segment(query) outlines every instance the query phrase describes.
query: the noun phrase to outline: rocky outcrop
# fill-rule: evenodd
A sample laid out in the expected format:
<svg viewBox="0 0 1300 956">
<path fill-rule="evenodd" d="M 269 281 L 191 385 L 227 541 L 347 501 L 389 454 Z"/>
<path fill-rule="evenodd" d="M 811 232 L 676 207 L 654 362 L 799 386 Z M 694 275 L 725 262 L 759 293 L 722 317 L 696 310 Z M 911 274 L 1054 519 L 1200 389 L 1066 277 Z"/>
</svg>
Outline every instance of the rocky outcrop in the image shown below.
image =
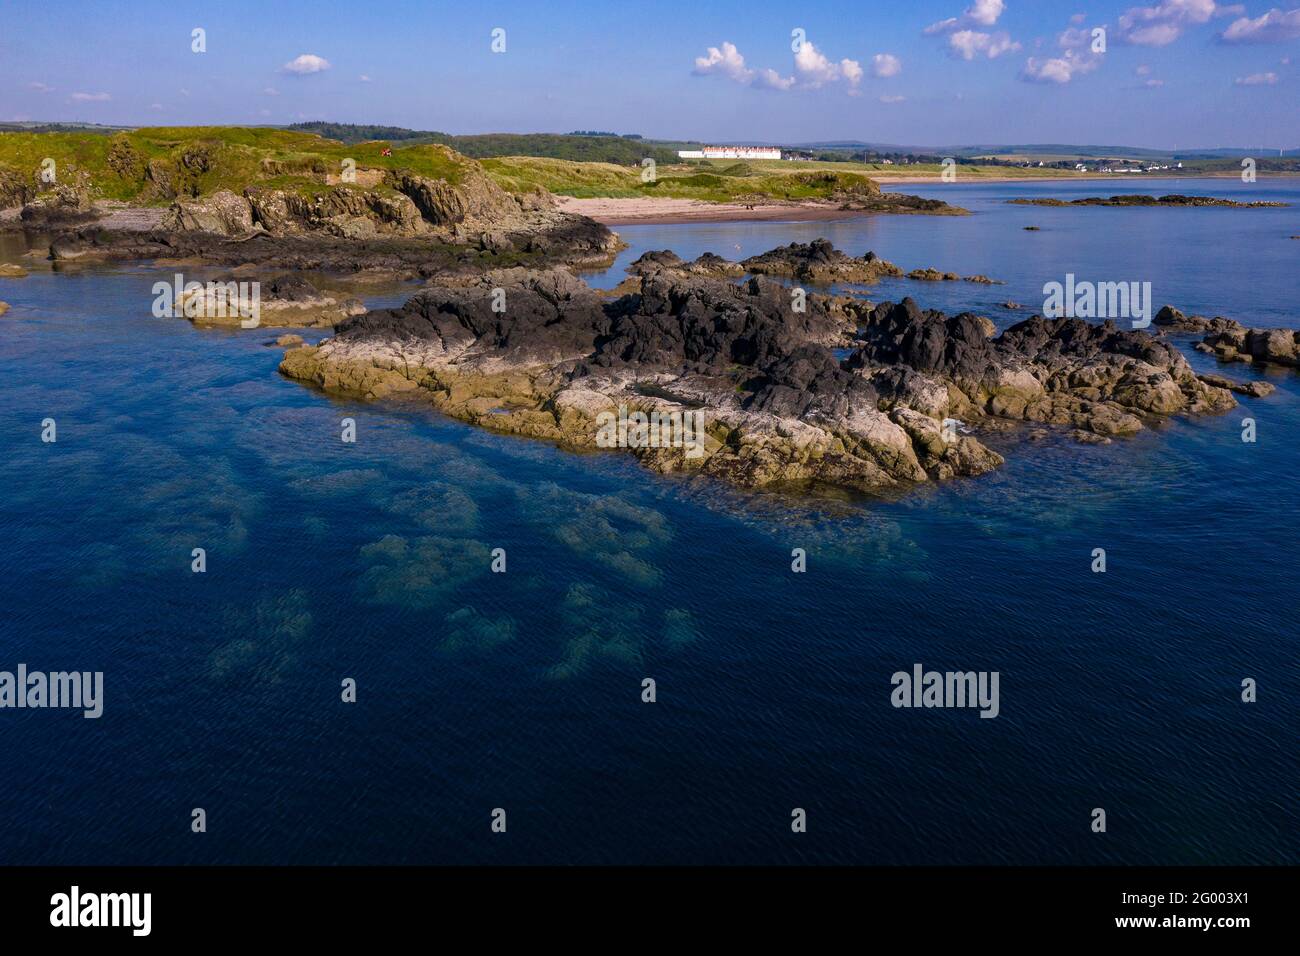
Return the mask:
<svg viewBox="0 0 1300 956">
<path fill-rule="evenodd" d="M 249 200 L 223 189 L 207 197 L 179 199 L 175 201 L 162 222 L 162 228 L 173 231 L 202 233 L 231 237 L 247 236 L 254 231 L 253 211 Z"/>
<path fill-rule="evenodd" d="M 969 211 L 963 208 L 950 205 L 944 201 L 907 194 L 878 192 L 870 195 L 859 194 L 832 194 L 830 201 L 838 208 L 846 211 L 893 214 L 964 215 L 969 215 Z"/>
<path fill-rule="evenodd" d="M 870 252 L 856 259 L 835 248 L 828 240 L 819 239 L 807 244 L 795 243 L 734 263 L 712 253 L 705 253 L 692 262 L 686 262 L 670 250 L 647 251 L 626 269 L 631 275 L 645 275 L 660 271 L 669 271 L 687 275 L 717 277 L 739 277 L 748 274 L 784 277 L 813 284 L 850 283 L 872 283 L 883 277 L 905 276 L 901 269 Z M 962 279 L 959 274 L 929 268 L 912 270 L 905 278 L 922 281 L 956 281 Z M 974 275 L 964 281 L 994 285 L 997 281 L 983 275 Z"/>
<path fill-rule="evenodd" d="M 3 316 L 9 311 L 10 307 L 6 302 L 0 301 L 0 316 Z"/>
<path fill-rule="evenodd" d="M 691 262 L 686 262 L 670 250 L 648 251 L 629 265 L 626 271 L 635 276 L 650 274 L 659 271 L 674 271 L 698 276 L 739 278 L 744 275 L 746 270 L 742 264 L 729 261 L 713 253 L 706 252 Z"/>
<path fill-rule="evenodd" d="M 255 316 L 260 327 L 331 328 L 352 317 L 365 313 L 366 309 L 358 298 L 321 291 L 299 275 L 277 276 L 266 282 L 224 276 L 206 283 L 201 291 L 182 295 L 176 307 L 178 315 L 200 325 L 255 327 L 247 323 Z M 249 307 L 254 294 L 257 309 Z"/>
<path fill-rule="evenodd" d="M 1211 333 L 1197 348 L 1211 352 L 1222 361 L 1252 362 L 1295 367 L 1300 367 L 1300 331 L 1282 328 L 1274 329 L 1247 329 L 1238 325 L 1238 327 Z"/>
<path fill-rule="evenodd" d="M 1087 197 L 1071 200 L 1064 200 L 1052 198 L 1019 198 L 1006 201 L 1012 204 L 1061 207 L 1068 206 L 1211 207 L 1250 208 L 1285 207 L 1290 203 L 1276 201 L 1260 201 L 1244 202 L 1214 197 L 1173 194 L 1158 197 L 1140 194 L 1129 194 L 1106 197 Z"/>
<path fill-rule="evenodd" d="M 1275 392 L 1275 386 L 1270 383 L 1262 381 L 1255 381 L 1243 382 L 1231 379 L 1221 375 L 1202 373 L 1198 377 L 1207 384 L 1219 388 L 1227 389 L 1233 392 L 1255 398 L 1265 397 Z"/>
<path fill-rule="evenodd" d="M 356 183 L 334 183 L 317 187 L 276 188 L 254 185 L 245 189 L 242 198 L 227 190 L 196 198 L 184 196 L 175 200 L 160 229 L 170 235 L 154 237 L 162 245 L 178 245 L 173 236 L 194 234 L 246 239 L 257 231 L 274 238 L 344 239 L 357 242 L 394 239 L 442 242 L 498 256 L 511 255 L 564 259 L 576 265 L 597 265 L 613 257 L 622 245 L 609 229 L 587 218 L 557 211 L 551 196 L 540 189 L 516 196 L 504 191 L 473 162 L 446 150 L 447 179 L 436 179 L 406 171 L 356 170 Z M 84 244 L 63 243 L 65 257 L 93 252 Z M 114 255 L 102 234 L 95 245 L 101 255 Z M 123 255 L 138 241 L 113 243 Z M 165 192 L 172 190 L 170 183 L 158 187 Z"/>
<path fill-rule="evenodd" d="M 17 170 L 7 166 L 0 166 L 0 210 L 18 208 L 26 204 L 35 195 L 35 186 Z"/>
<path fill-rule="evenodd" d="M 1199 380 L 1178 350 L 1143 332 L 1121 330 L 1110 321 L 1098 326 L 1079 319 L 1046 319 L 1037 316 L 1009 328 L 996 339 L 989 339 L 979 317 L 966 313 L 951 317 L 921 309 L 909 298 L 899 304 L 877 304 L 860 335 L 864 342 L 847 364 L 868 374 L 879 365 L 902 365 L 947 385 L 949 403 L 946 409 L 931 406 L 931 411 L 960 416 L 981 414 L 1068 427 L 1104 436 L 1135 434 L 1146 419 L 1186 412 L 1201 413 L 1224 411 L 1235 404 L 1229 393 Z M 918 386 L 914 380 L 904 380 L 898 397 L 907 401 Z"/>
<path fill-rule="evenodd" d="M 885 276 L 903 276 L 902 270 L 871 252 L 857 258 L 851 257 L 836 248 L 828 240 L 818 239 L 806 244 L 796 243 L 745 259 L 740 263 L 747 272 L 758 275 L 781 276 L 812 283 L 825 284 L 838 282 L 871 283 Z"/>
<path fill-rule="evenodd" d="M 1070 319 L 1030 319 L 991 339 L 992 323 L 968 312 L 953 316 L 921 310 L 912 300 L 873 306 L 860 300 L 808 294 L 805 311 L 792 310 L 788 288 L 763 276 L 740 282 L 689 274 L 681 258 L 663 251 L 642 258 L 623 294 L 611 299 L 562 270 L 510 269 L 459 284 L 432 286 L 399 308 L 372 312 L 341 323 L 330 340 L 286 351 L 282 373 L 332 391 L 374 398 L 403 396 L 430 402 L 449 415 L 489 428 L 585 449 L 608 447 L 610 421 L 631 422 L 635 440 L 637 412 L 662 422 L 704 418 L 696 443 L 622 441 L 645 465 L 660 472 L 689 471 L 747 487 L 818 483 L 876 492 L 936 480 L 984 474 L 1003 461 L 979 439 L 1003 418 L 1061 427 L 1085 442 L 1132 434 L 1166 415 L 1223 411 L 1236 403 L 1228 390 L 1197 378 L 1178 351 L 1148 334 Z M 805 261 L 807 251 L 776 250 L 758 262 Z M 847 360 L 837 361 L 831 349 L 856 343 Z"/>
<path fill-rule="evenodd" d="M 1234 320 L 1218 317 L 1212 319 L 1201 316 L 1187 316 L 1182 311 L 1165 304 L 1154 317 L 1152 322 L 1161 330 L 1182 333 L 1214 333 L 1241 330 L 1245 328 Z"/>
<path fill-rule="evenodd" d="M 274 236 L 323 234 L 349 239 L 362 239 L 383 236 L 413 237 L 428 231 L 428 225 L 410 198 L 398 193 L 346 185 L 340 185 L 308 192 L 251 186 L 245 192 L 253 222 Z"/>
<path fill-rule="evenodd" d="M 28 270 L 22 266 L 12 263 L 0 263 L 0 278 L 21 278 L 28 276 Z"/>
<path fill-rule="evenodd" d="M 73 169 L 64 169 L 64 180 L 39 190 L 22 208 L 20 217 L 24 227 L 35 229 L 61 228 L 97 219 L 93 201 L 94 193 L 87 176 Z"/>
</svg>

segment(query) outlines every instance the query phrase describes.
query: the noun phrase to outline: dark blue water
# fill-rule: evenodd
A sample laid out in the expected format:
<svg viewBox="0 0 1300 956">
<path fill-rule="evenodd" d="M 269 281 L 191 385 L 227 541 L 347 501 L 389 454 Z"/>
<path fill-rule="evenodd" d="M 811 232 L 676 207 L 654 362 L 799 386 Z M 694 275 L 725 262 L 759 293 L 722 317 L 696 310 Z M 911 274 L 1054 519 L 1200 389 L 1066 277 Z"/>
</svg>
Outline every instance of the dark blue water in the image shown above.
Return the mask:
<svg viewBox="0 0 1300 956">
<path fill-rule="evenodd" d="M 537 442 L 492 435 L 423 411 L 336 401 L 278 376 L 267 329 L 220 333 L 150 316 L 152 270 L 110 267 L 54 276 L 37 262 L 30 278 L 0 281 L 13 312 L 0 320 L 0 531 L 0 668 L 103 670 L 104 717 L 54 710 L 0 710 L 0 859 L 12 863 L 383 862 L 1295 863 L 1299 858 L 1296 624 L 1300 376 L 1270 371 L 1278 393 L 1221 417 L 1183 421 L 1107 447 L 1003 441 L 1007 465 L 990 476 L 923 489 L 897 502 L 745 495 L 703 482 L 654 476 L 620 455 L 576 456 Z M 944 193 L 978 214 L 969 218 L 885 217 L 841 223 L 624 227 L 629 259 L 652 247 L 735 256 L 825 234 L 848 251 L 1008 280 L 1002 285 L 892 283 L 928 306 L 984 309 L 1007 297 L 1031 304 L 1049 278 L 1146 279 L 1184 309 L 1296 327 L 1297 206 L 1287 210 L 1044 209 L 1003 204 L 1010 194 L 1099 193 L 1080 184 L 956 186 Z M 1001 716 L 890 707 L 890 674 L 919 662 L 932 669 L 999 671 Z M 1251 195 L 1300 199 L 1300 189 L 1261 183 Z M 1092 808 L 1107 809 L 1108 833 L 1089 832 Z M 507 573 L 489 573 L 491 549 L 507 549 Z M 192 548 L 207 548 L 208 572 L 190 573 Z M 1258 703 L 1239 701 L 1244 677 L 1259 681 Z M 339 441 L 341 418 L 357 420 L 357 443 Z M 792 808 L 808 811 L 808 833 L 790 832 Z M 790 572 L 791 549 L 807 549 L 807 573 Z M 208 833 L 190 833 L 194 807 L 208 811 Z M 642 678 L 657 680 L 658 703 L 641 703 Z M 358 682 L 358 703 L 340 702 L 341 680 Z M 495 807 L 507 809 L 508 833 L 490 833 Z M 1244 416 L 1257 419 L 1258 442 L 1240 441 Z M 58 442 L 39 441 L 44 418 L 57 419 Z M 1090 573 L 1096 547 L 1107 549 L 1108 573 Z"/>
</svg>

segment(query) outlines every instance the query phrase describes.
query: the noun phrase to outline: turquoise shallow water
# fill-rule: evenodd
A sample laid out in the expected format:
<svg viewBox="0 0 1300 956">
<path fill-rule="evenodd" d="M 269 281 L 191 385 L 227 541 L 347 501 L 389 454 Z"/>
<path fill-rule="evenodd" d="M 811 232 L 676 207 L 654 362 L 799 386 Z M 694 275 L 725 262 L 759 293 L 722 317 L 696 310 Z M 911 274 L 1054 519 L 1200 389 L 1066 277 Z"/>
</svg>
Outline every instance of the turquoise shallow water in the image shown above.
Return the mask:
<svg viewBox="0 0 1300 956">
<path fill-rule="evenodd" d="M 1180 421 L 1111 447 L 1003 442 L 1004 469 L 888 502 L 744 495 L 706 483 L 653 476 L 619 455 L 575 456 L 536 442 L 491 435 L 427 412 L 337 401 L 278 377 L 267 331 L 213 332 L 149 315 L 154 270 L 132 267 L 53 275 L 38 264 L 26 280 L 0 280 L 0 297 L 15 307 L 1 322 L 0 668 L 104 670 L 106 703 L 99 721 L 62 711 L 0 710 L 0 858 L 19 863 L 283 862 L 1276 863 L 1298 861 L 1296 617 L 1300 376 L 1229 366 L 1227 375 L 1269 378 L 1279 391 L 1222 417 Z M 1065 275 L 1153 281 L 1157 303 L 1296 328 L 1297 210 L 1053 209 L 1005 205 L 1011 194 L 1099 194 L 1084 184 L 963 186 L 928 189 L 977 213 L 963 219 L 884 217 L 839 223 L 652 226 L 619 229 L 632 246 L 600 283 L 617 283 L 624 263 L 650 247 L 736 256 L 823 234 L 856 255 L 870 248 L 901 265 L 987 273 L 1008 285 L 884 283 L 869 294 L 948 309 L 976 308 L 1004 325 L 1034 310 L 1042 283 Z M 891 673 L 926 668 L 999 671 L 1001 716 L 890 707 Z M 1239 183 L 1179 183 L 1151 190 L 1235 194 Z M 1250 196 L 1300 201 L 1300 189 L 1261 183 Z M 491 548 L 507 549 L 508 573 L 488 573 Z M 208 573 L 190 573 L 191 548 L 207 548 Z M 190 833 L 191 808 L 207 809 L 208 833 Z M 1242 678 L 1259 681 L 1259 702 L 1240 703 Z M 1088 831 L 1093 807 L 1107 809 L 1108 833 Z M 808 833 L 790 833 L 793 807 L 808 810 Z M 358 681 L 358 703 L 339 702 L 342 678 Z M 358 442 L 339 442 L 341 418 L 357 420 Z M 494 807 L 509 813 L 505 837 L 488 829 Z M 790 573 L 791 549 L 807 550 L 808 572 Z M 39 442 L 45 417 L 57 419 L 58 443 Z M 1239 440 L 1244 416 L 1257 419 L 1258 442 Z M 1095 547 L 1107 549 L 1107 574 L 1089 572 Z M 642 678 L 657 680 L 658 702 L 641 703 Z M 1018 315 L 995 308 L 1008 297 L 1030 306 Z"/>
</svg>

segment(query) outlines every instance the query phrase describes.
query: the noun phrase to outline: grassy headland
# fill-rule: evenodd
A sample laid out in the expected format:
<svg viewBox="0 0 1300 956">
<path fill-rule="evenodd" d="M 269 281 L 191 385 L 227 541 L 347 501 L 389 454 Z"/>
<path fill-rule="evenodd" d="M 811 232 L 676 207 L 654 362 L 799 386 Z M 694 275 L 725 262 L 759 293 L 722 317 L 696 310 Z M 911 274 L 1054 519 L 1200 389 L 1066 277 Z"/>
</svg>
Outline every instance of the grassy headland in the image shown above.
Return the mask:
<svg viewBox="0 0 1300 956">
<path fill-rule="evenodd" d="M 556 194 L 583 197 L 663 196 L 721 202 L 826 199 L 872 193 L 874 186 L 865 172 L 841 163 L 749 162 L 659 165 L 653 181 L 643 181 L 641 163 L 627 165 L 520 156 L 490 158 L 477 161 L 438 144 L 373 141 L 347 144 L 310 133 L 267 128 L 223 127 L 153 127 L 107 135 L 85 132 L 0 132 L 0 190 L 6 180 L 37 186 L 42 162 L 54 159 L 60 183 L 84 175 L 98 197 L 146 205 L 165 205 L 177 196 L 204 196 L 223 189 L 239 192 L 252 185 L 309 192 L 336 184 L 348 158 L 360 169 L 405 170 L 455 185 L 476 163 L 505 190 L 520 193 L 542 187 Z"/>
</svg>

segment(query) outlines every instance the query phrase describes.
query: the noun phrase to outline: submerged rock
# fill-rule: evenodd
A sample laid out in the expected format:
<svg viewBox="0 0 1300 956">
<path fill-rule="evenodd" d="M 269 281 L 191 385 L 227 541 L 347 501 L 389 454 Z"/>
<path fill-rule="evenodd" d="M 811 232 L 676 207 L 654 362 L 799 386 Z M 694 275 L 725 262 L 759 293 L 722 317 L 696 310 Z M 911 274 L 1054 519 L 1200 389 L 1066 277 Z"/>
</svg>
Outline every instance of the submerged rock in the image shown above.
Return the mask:
<svg viewBox="0 0 1300 956">
<path fill-rule="evenodd" d="M 267 282 L 257 282 L 257 325 L 274 327 L 332 327 L 349 318 L 366 312 L 364 305 L 355 297 L 321 291 L 301 276 L 277 276 Z M 251 317 L 247 302 L 242 299 L 246 290 L 251 290 L 250 280 L 228 277 L 205 282 L 203 289 L 189 294 L 182 293 L 176 307 L 178 314 L 199 325 L 255 327 L 247 324 Z"/>
<path fill-rule="evenodd" d="M 1212 373 L 1203 373 L 1198 376 L 1205 383 L 1216 387 L 1230 390 L 1236 393 L 1258 398 L 1267 396 L 1275 392 L 1275 386 L 1268 382 L 1258 381 L 1242 382 Z"/>
</svg>

